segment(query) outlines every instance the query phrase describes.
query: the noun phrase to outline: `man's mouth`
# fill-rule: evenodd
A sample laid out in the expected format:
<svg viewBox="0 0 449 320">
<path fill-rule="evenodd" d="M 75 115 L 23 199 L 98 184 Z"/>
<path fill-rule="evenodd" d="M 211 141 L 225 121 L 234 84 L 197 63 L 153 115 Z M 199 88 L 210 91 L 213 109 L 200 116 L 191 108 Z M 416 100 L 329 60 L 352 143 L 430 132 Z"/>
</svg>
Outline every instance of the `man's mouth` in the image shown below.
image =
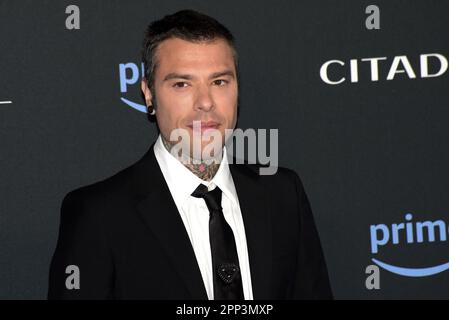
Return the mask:
<svg viewBox="0 0 449 320">
<path fill-rule="evenodd" d="M 200 121 L 195 121 L 191 124 L 186 126 L 188 127 L 194 131 L 198 131 L 202 133 L 208 130 L 214 129 L 218 129 L 220 125 L 218 122 L 212 121 L 204 121 L 206 122 Z"/>
</svg>

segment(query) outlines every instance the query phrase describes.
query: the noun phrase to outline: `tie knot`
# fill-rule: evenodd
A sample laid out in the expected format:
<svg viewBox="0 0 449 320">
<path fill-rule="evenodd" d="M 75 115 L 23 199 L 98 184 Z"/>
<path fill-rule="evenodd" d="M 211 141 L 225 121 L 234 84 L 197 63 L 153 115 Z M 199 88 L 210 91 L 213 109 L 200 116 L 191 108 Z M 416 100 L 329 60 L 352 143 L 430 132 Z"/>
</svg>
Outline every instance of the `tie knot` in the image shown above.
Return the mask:
<svg viewBox="0 0 449 320">
<path fill-rule="evenodd" d="M 221 203 L 222 193 L 221 189 L 217 186 L 212 190 L 208 192 L 208 188 L 204 184 L 200 184 L 195 190 L 192 194 L 192 196 L 199 198 L 203 198 L 205 201 L 208 208 L 210 212 L 214 211 L 218 211 L 222 210 Z"/>
</svg>

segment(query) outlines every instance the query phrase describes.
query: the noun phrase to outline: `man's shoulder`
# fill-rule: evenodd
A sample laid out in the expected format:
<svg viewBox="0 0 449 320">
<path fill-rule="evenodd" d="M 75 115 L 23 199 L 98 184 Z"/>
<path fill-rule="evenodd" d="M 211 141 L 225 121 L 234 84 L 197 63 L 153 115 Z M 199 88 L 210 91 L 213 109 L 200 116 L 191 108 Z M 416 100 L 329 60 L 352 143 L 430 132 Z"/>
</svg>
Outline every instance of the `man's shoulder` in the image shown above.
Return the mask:
<svg viewBox="0 0 449 320">
<path fill-rule="evenodd" d="M 240 172 L 253 178 L 264 180 L 277 179 L 283 180 L 287 179 L 289 180 L 294 179 L 299 176 L 294 170 L 286 167 L 278 166 L 270 166 L 267 164 L 253 163 L 245 162 L 241 163 L 235 159 L 234 161 L 230 166 L 235 170 Z"/>
<path fill-rule="evenodd" d="M 65 195 L 64 200 L 67 198 L 80 199 L 86 202 L 91 203 L 99 202 L 100 203 L 113 203 L 121 199 L 137 196 L 142 188 L 139 188 L 139 176 L 138 169 L 140 161 L 138 161 L 108 176 L 72 190 Z"/>
<path fill-rule="evenodd" d="M 268 165 L 257 163 L 248 163 L 246 162 L 241 164 L 237 163 L 231 164 L 231 173 L 236 174 L 243 175 L 259 184 L 261 184 L 268 188 L 272 189 L 276 189 L 283 188 L 290 186 L 302 187 L 302 182 L 300 176 L 297 172 L 292 169 L 285 167 L 280 166 L 274 167 L 269 167 Z"/>
</svg>

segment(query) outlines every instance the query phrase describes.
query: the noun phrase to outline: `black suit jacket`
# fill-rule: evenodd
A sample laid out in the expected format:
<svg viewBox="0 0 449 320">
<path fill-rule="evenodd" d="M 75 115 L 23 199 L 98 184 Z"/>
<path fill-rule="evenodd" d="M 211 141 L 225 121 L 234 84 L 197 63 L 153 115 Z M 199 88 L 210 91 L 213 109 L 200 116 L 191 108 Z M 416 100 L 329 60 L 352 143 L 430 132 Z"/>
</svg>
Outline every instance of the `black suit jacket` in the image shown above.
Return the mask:
<svg viewBox="0 0 449 320">
<path fill-rule="evenodd" d="M 154 155 L 153 144 L 140 160 L 111 177 L 68 193 L 62 203 L 58 243 L 51 262 L 50 270 L 48 299 L 208 299 L 193 249 L 179 213 Z M 229 164 L 237 192 L 245 226 L 254 299 L 331 299 L 332 295 L 325 261 L 309 203 L 300 179 L 294 171 L 280 167 L 275 175 L 259 176 L 257 165 Z M 66 289 L 67 265 L 76 265 L 80 272 L 80 289 Z"/>
</svg>

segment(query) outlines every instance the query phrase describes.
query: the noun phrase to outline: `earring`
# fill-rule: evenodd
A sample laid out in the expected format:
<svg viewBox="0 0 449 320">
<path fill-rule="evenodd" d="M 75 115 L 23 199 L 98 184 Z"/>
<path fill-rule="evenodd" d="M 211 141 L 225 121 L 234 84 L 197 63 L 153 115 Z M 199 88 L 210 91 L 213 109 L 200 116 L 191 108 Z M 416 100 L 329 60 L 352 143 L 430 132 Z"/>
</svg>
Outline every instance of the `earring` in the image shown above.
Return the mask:
<svg viewBox="0 0 449 320">
<path fill-rule="evenodd" d="M 148 114 L 153 115 L 156 113 L 156 112 L 153 106 L 149 105 L 147 108 L 147 110 Z"/>
</svg>

